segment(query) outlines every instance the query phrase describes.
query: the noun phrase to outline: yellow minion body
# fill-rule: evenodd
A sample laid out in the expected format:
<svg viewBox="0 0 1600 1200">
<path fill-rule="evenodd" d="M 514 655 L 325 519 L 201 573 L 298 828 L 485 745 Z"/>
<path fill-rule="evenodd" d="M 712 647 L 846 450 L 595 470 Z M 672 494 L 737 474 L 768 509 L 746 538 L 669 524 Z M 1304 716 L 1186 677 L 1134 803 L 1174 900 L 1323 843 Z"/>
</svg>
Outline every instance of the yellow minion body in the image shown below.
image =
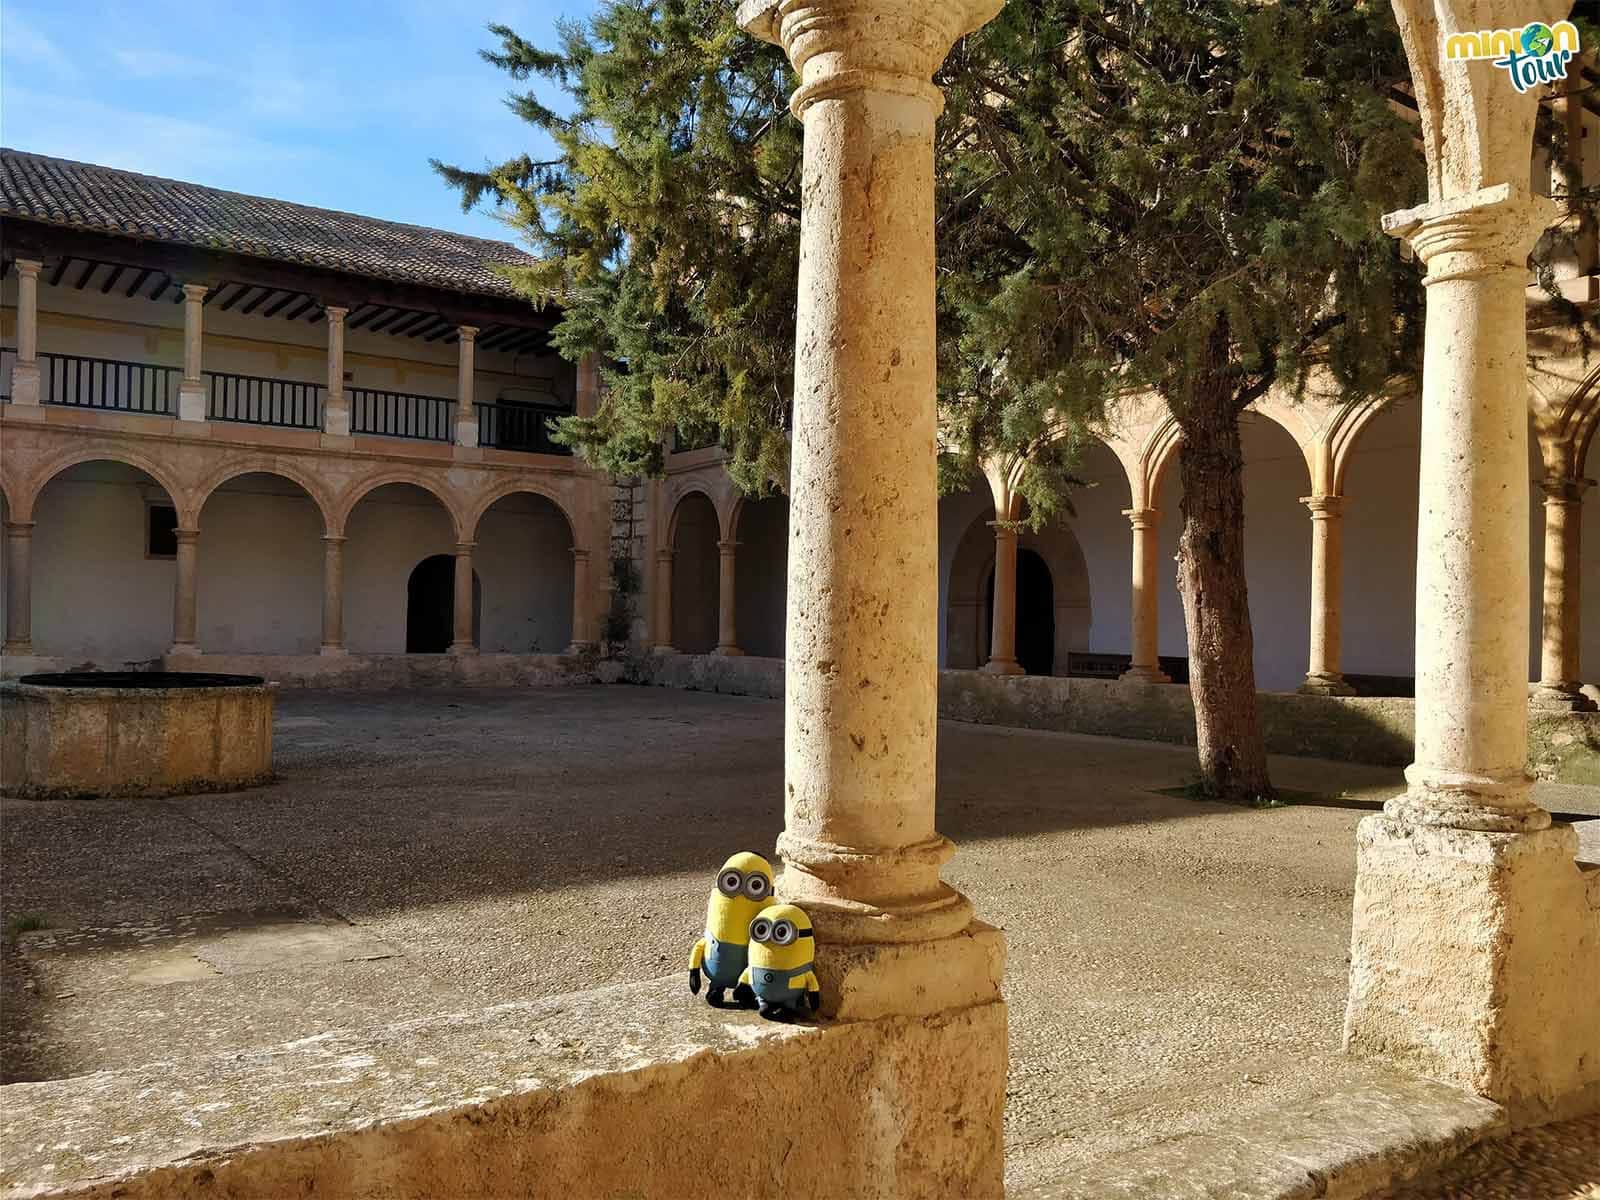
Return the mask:
<svg viewBox="0 0 1600 1200">
<path fill-rule="evenodd" d="M 741 852 L 730 857 L 719 871 L 717 882 L 708 899 L 704 936 L 695 943 L 689 961 L 691 992 L 698 993 L 701 970 L 708 976 L 708 1003 L 720 1004 L 724 989 L 735 986 L 746 964 L 749 932 L 753 919 L 770 899 L 772 890 L 772 867 L 766 858 L 752 852 Z"/>
<path fill-rule="evenodd" d="M 775 904 L 762 909 L 750 925 L 749 964 L 738 982 L 751 986 L 763 1016 L 779 1020 L 799 1012 L 804 1003 L 814 1011 L 819 1007 L 820 989 L 814 970 L 814 936 L 811 920 L 803 910 L 792 904 Z"/>
</svg>

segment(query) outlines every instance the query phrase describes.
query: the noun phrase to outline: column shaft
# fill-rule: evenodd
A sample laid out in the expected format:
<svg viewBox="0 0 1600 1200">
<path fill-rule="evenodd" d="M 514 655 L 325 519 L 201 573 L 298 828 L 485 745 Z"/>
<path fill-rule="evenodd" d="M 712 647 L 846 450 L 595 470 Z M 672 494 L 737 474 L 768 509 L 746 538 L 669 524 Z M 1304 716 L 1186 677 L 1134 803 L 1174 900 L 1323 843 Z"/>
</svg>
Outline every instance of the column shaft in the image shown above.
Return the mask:
<svg viewBox="0 0 1600 1200">
<path fill-rule="evenodd" d="M 677 653 L 672 643 L 673 629 L 673 607 L 672 600 L 674 551 L 670 548 L 662 548 L 657 551 L 653 589 L 655 621 L 654 651 L 658 653 Z"/>
<path fill-rule="evenodd" d="M 719 638 L 714 653 L 725 656 L 738 656 L 744 654 L 737 644 L 736 623 L 736 551 L 738 543 L 731 540 L 718 541 L 719 558 Z"/>
<path fill-rule="evenodd" d="M 1142 683 L 1171 683 L 1170 678 L 1161 671 L 1159 663 L 1159 512 L 1153 508 L 1137 508 L 1122 511 L 1129 520 L 1132 534 L 1131 645 L 1131 668 L 1120 677 L 1124 681 Z"/>
<path fill-rule="evenodd" d="M 203 285 L 185 284 L 182 289 L 184 294 L 184 363 L 178 401 L 178 417 L 184 421 L 204 421 L 207 416 L 207 401 L 203 378 L 203 302 L 208 289 Z"/>
<path fill-rule="evenodd" d="M 1544 494 L 1543 591 L 1540 681 L 1532 696 L 1536 707 L 1589 712 L 1595 705 L 1581 692 L 1580 661 L 1581 577 L 1581 527 L 1583 495 L 1591 480 L 1552 477 L 1541 482 Z"/>
<path fill-rule="evenodd" d="M 31 631 L 31 544 L 34 521 L 7 521 L 4 526 L 6 558 L 6 614 L 4 648 L 6 654 L 24 656 L 32 654 Z"/>
<path fill-rule="evenodd" d="M 1309 694 L 1350 695 L 1355 693 L 1342 677 L 1342 521 L 1344 497 L 1331 495 L 1317 495 L 1301 498 L 1310 511 L 1312 528 L 1311 584 L 1308 675 L 1298 690 Z"/>
<path fill-rule="evenodd" d="M 347 539 L 343 536 L 324 535 L 324 551 L 322 627 L 320 653 L 326 657 L 345 654 L 343 626 L 343 549 Z"/>
<path fill-rule="evenodd" d="M 448 653 L 459 655 L 474 654 L 479 651 L 473 635 L 473 601 L 474 597 L 472 553 L 475 546 L 474 542 L 458 542 L 455 547 L 453 607 L 453 636 Z"/>
<path fill-rule="evenodd" d="M 175 534 L 176 541 L 174 599 L 174 624 L 173 643 L 168 653 L 175 656 L 197 655 L 201 652 L 197 644 L 197 564 L 199 531 L 195 529 L 176 529 Z"/>
<path fill-rule="evenodd" d="M 458 400 L 456 444 L 463 447 L 476 447 L 479 443 L 479 431 L 475 401 L 474 373 L 475 369 L 475 338 L 478 331 L 476 327 L 464 325 L 458 327 Z"/>
<path fill-rule="evenodd" d="M 986 673 L 1008 675 L 1023 674 L 1023 669 L 1016 660 L 1016 634 L 1017 600 L 1016 587 L 1018 540 L 1016 529 L 996 521 L 993 525 L 996 550 L 991 613 L 991 642 L 988 660 L 983 669 Z"/>
<path fill-rule="evenodd" d="M 351 431 L 351 420 L 347 397 L 344 388 L 345 319 L 349 310 L 343 307 L 329 305 L 325 307 L 328 326 L 328 378 L 324 414 L 324 433 L 335 436 L 348 436 Z"/>
<path fill-rule="evenodd" d="M 574 565 L 572 631 L 572 638 L 568 653 L 577 653 L 594 648 L 597 644 L 594 627 L 594 614 L 595 600 L 590 572 L 590 551 L 574 547 L 572 551 Z"/>
<path fill-rule="evenodd" d="M 17 259 L 15 265 L 18 273 L 17 360 L 13 368 L 11 404 L 16 405 L 36 406 L 41 403 L 40 371 L 37 359 L 37 303 L 38 277 L 42 264 L 37 260 Z"/>
</svg>

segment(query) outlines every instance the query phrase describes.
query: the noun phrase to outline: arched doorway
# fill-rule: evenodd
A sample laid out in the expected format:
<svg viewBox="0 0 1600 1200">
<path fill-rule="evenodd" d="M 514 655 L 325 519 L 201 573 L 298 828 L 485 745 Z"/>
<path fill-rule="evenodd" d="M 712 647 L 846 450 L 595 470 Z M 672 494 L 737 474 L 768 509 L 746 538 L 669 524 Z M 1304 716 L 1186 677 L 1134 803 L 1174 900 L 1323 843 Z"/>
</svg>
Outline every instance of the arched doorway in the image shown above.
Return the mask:
<svg viewBox="0 0 1600 1200">
<path fill-rule="evenodd" d="M 453 640 L 455 559 L 453 555 L 437 554 L 422 560 L 411 572 L 407 586 L 406 653 L 445 653 Z M 474 570 L 472 627 L 474 644 L 478 643 L 482 602 L 480 577 Z"/>
<path fill-rule="evenodd" d="M 672 571 L 672 619 L 671 644 L 684 653 L 695 654 L 709 653 L 717 644 L 718 636 L 720 559 L 719 555 L 720 521 L 713 503 L 704 493 L 694 492 L 682 498 L 675 511 L 670 531 L 674 555 Z"/>
<path fill-rule="evenodd" d="M 1017 557 L 1016 608 L 1016 658 L 1025 673 L 1031 675 L 1050 675 L 1054 672 L 1056 639 L 1054 587 L 1049 569 L 1043 558 L 1033 550 L 1019 549 Z M 994 604 L 994 574 L 991 568 L 987 577 L 984 635 L 986 642 L 992 635 Z"/>
</svg>

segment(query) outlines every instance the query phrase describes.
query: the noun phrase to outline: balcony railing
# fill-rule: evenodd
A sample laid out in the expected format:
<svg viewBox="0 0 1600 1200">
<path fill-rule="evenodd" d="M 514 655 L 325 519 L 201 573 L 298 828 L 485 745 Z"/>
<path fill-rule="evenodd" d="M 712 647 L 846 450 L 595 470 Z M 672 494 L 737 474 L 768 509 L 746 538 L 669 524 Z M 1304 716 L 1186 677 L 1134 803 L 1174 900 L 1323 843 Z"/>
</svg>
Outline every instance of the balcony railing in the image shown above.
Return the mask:
<svg viewBox="0 0 1600 1200">
<path fill-rule="evenodd" d="M 444 442 L 453 441 L 452 428 L 456 404 L 454 399 L 366 388 L 348 388 L 352 433 Z"/>
<path fill-rule="evenodd" d="M 171 416 L 176 412 L 176 401 L 181 372 L 179 368 L 64 354 L 40 352 L 37 356 L 41 380 L 41 399 L 49 404 Z"/>
<path fill-rule="evenodd" d="M 12 390 L 13 369 L 17 360 L 17 349 L 9 347 L 0 347 L 0 403 L 10 402 Z"/>
<path fill-rule="evenodd" d="M 551 438 L 552 423 L 555 419 L 571 415 L 567 410 L 526 404 L 475 403 L 478 422 L 478 438 L 480 446 L 543 454 L 570 455 L 571 447 L 556 442 Z"/>
<path fill-rule="evenodd" d="M 321 429 L 323 422 L 323 388 L 320 384 L 208 371 L 205 375 L 208 391 L 207 415 L 209 419 L 305 429 Z"/>
</svg>

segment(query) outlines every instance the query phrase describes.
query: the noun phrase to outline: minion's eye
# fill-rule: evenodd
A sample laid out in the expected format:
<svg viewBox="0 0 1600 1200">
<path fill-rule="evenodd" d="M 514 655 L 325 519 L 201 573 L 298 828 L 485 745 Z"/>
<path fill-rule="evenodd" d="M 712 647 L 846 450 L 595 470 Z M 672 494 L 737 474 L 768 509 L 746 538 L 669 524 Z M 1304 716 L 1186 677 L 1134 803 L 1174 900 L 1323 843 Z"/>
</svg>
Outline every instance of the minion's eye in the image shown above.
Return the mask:
<svg viewBox="0 0 1600 1200">
<path fill-rule="evenodd" d="M 794 941 L 794 927 L 787 921 L 779 921 L 774 926 L 772 932 L 772 940 L 779 945 L 786 945 Z"/>
<path fill-rule="evenodd" d="M 730 896 L 736 896 L 740 891 L 744 883 L 743 875 L 735 869 L 724 872 L 719 878 L 718 887 L 723 894 Z"/>
<path fill-rule="evenodd" d="M 773 930 L 771 922 L 763 919 L 758 919 L 751 924 L 750 931 L 752 940 L 759 942 L 766 942 L 772 934 Z"/>
<path fill-rule="evenodd" d="M 765 898 L 770 888 L 769 882 L 766 877 L 758 873 L 753 873 L 746 878 L 744 885 L 745 894 L 750 898 L 758 900 Z"/>
</svg>

